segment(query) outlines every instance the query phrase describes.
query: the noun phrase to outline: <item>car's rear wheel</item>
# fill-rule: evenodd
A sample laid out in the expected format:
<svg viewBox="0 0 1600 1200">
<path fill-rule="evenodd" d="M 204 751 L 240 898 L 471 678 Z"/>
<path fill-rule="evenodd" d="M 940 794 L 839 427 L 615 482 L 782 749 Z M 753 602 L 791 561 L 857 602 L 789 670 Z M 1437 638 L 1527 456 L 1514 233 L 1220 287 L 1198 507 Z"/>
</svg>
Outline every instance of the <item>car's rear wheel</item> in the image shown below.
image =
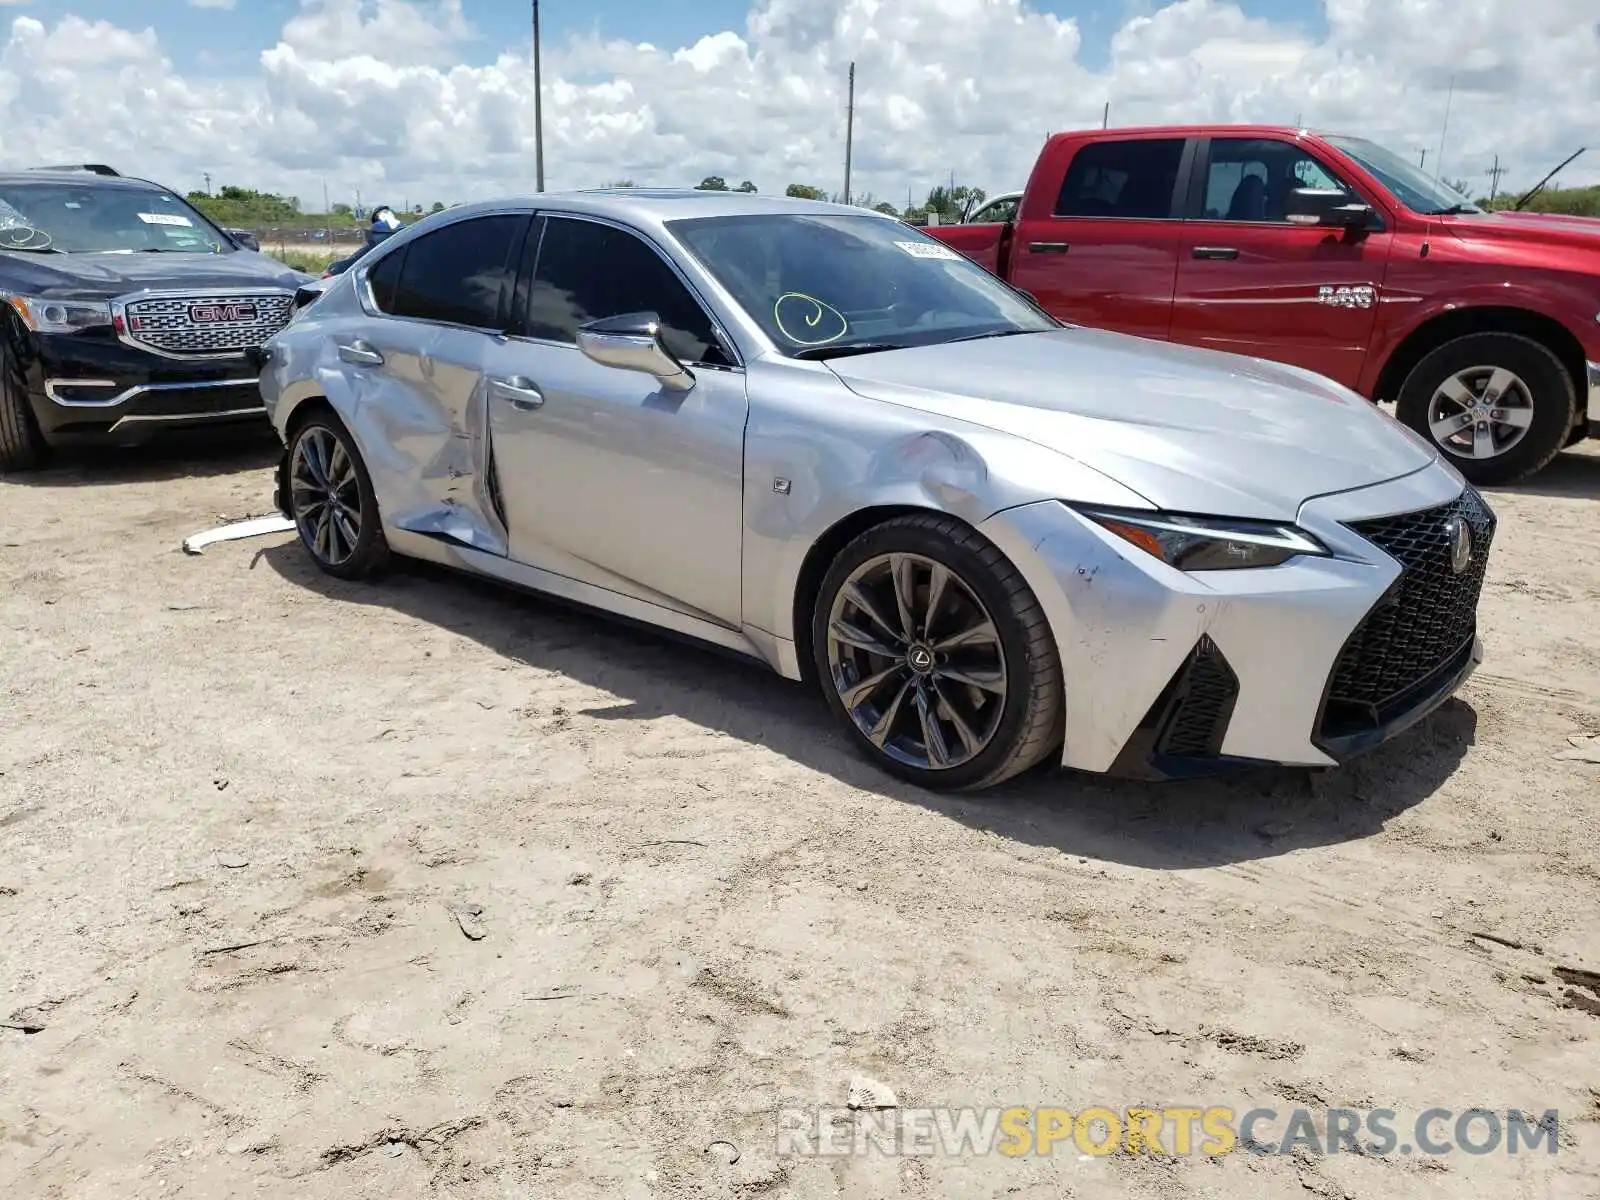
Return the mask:
<svg viewBox="0 0 1600 1200">
<path fill-rule="evenodd" d="M 1454 339 L 1425 356 L 1408 376 L 1397 399 L 1397 419 L 1429 438 L 1471 483 L 1491 486 L 1517 482 L 1544 467 L 1568 442 L 1576 409 L 1576 392 L 1571 376 L 1558 357 L 1538 342 L 1512 333 L 1482 333 Z"/>
<path fill-rule="evenodd" d="M 377 502 L 369 474 L 350 434 L 334 416 L 318 412 L 296 428 L 290 445 L 288 471 L 288 505 L 301 540 L 320 570 L 344 580 L 370 577 L 388 564 L 389 548 L 381 526 Z"/>
<path fill-rule="evenodd" d="M 23 384 L 9 354 L 0 347 L 0 471 L 15 472 L 32 470 L 42 465 L 48 453 L 48 448 L 35 422 L 27 400 Z"/>
<path fill-rule="evenodd" d="M 1062 672 L 1047 620 L 1026 582 L 997 548 L 961 522 L 934 513 L 892 519 L 861 534 L 839 552 L 822 582 L 812 616 L 812 647 L 818 678 L 829 704 L 856 746 L 883 770 L 933 791 L 974 790 L 994 785 L 1037 764 L 1060 743 L 1063 706 Z"/>
</svg>

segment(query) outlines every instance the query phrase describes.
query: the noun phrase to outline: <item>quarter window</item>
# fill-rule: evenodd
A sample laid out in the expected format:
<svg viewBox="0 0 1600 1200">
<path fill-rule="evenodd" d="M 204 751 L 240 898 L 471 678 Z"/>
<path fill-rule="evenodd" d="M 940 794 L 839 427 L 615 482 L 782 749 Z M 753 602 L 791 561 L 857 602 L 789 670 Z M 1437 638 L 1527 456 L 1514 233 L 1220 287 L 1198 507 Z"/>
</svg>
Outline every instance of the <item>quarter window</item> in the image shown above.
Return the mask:
<svg viewBox="0 0 1600 1200">
<path fill-rule="evenodd" d="M 1292 143 L 1263 139 L 1221 139 L 1211 141 L 1202 218 L 1210 220 L 1258 222 L 1285 222 L 1289 192 L 1297 188 L 1348 189 L 1318 161 Z"/>
<path fill-rule="evenodd" d="M 1054 209 L 1057 216 L 1150 219 L 1170 218 L 1173 214 L 1173 197 L 1185 145 L 1184 138 L 1092 142 L 1078 150 L 1071 161 Z"/>
<path fill-rule="evenodd" d="M 599 222 L 554 216 L 546 221 L 525 318 L 528 336 L 575 344 L 578 327 L 593 320 L 647 311 L 656 313 L 661 323 L 663 344 L 681 362 L 733 365 L 714 334 L 711 319 L 660 255 L 634 234 Z"/>
<path fill-rule="evenodd" d="M 377 308 L 383 313 L 393 313 L 396 289 L 406 253 L 403 247 L 396 252 L 384 256 L 368 270 L 366 278 Z"/>
<path fill-rule="evenodd" d="M 506 299 L 514 283 L 518 235 L 527 223 L 521 215 L 498 215 L 460 221 L 420 237 L 406 245 L 390 304 L 386 306 L 378 292 L 377 269 L 372 273 L 374 298 L 393 315 L 459 324 L 484 329 L 503 330 Z M 402 255 L 392 255 L 379 264 L 380 268 Z"/>
</svg>

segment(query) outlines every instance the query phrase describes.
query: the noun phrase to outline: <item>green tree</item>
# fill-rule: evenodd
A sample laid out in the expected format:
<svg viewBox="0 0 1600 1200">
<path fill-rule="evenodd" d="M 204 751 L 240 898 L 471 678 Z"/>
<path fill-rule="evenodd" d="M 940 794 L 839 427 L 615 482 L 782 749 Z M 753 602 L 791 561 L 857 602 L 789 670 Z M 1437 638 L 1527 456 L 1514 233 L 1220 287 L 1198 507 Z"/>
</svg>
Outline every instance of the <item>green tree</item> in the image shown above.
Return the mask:
<svg viewBox="0 0 1600 1200">
<path fill-rule="evenodd" d="M 743 180 L 735 190 L 741 193 L 753 194 L 758 192 L 757 186 L 751 180 Z"/>
<path fill-rule="evenodd" d="M 346 218 L 353 218 L 353 209 L 351 205 L 346 203 L 333 203 L 331 210 L 331 215 Z"/>
<path fill-rule="evenodd" d="M 605 186 L 608 188 L 631 188 L 637 186 L 632 179 L 620 179 L 608 182 Z"/>
<path fill-rule="evenodd" d="M 725 191 L 729 190 L 723 177 L 717 176 L 707 176 L 696 186 L 696 190 L 717 191 Z"/>
<path fill-rule="evenodd" d="M 898 217 L 900 214 L 893 205 L 885 201 L 872 205 L 872 210 L 889 216 Z"/>
<path fill-rule="evenodd" d="M 786 197 L 816 200 L 827 200 L 827 193 L 821 189 L 813 186 L 797 183 L 790 183 L 785 190 Z"/>
<path fill-rule="evenodd" d="M 445 211 L 445 205 L 439 201 L 435 201 L 430 208 L 430 213 L 437 213 Z"/>
</svg>

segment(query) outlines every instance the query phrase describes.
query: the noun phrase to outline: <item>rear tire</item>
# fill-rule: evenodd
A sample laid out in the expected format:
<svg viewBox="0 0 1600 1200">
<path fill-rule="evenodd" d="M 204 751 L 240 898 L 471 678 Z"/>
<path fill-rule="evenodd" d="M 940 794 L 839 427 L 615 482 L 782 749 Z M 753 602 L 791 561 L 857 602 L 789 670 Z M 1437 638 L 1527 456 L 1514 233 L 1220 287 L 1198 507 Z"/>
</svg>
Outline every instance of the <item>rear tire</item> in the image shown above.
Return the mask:
<svg viewBox="0 0 1600 1200">
<path fill-rule="evenodd" d="M 859 535 L 838 554 L 822 582 L 812 613 L 812 649 L 818 682 L 831 709 L 858 750 L 885 772 L 932 791 L 973 791 L 993 786 L 1040 763 L 1060 744 L 1063 724 L 1063 682 L 1059 656 L 1045 615 L 1021 575 L 995 546 L 958 520 L 933 513 L 894 518 Z"/>
<path fill-rule="evenodd" d="M 20 472 L 34 470 L 42 465 L 48 456 L 48 448 L 36 424 L 26 396 L 24 385 L 8 354 L 0 348 L 0 472 Z"/>
<path fill-rule="evenodd" d="M 295 428 L 288 450 L 286 507 L 304 546 L 318 567 L 328 575 L 347 580 L 369 579 L 388 567 L 390 553 L 370 476 L 351 435 L 334 414 L 318 411 Z"/>
<path fill-rule="evenodd" d="M 1397 399 L 1397 419 L 1429 439 L 1464 477 L 1476 485 L 1494 486 L 1518 482 L 1543 468 L 1567 444 L 1576 414 L 1577 397 L 1572 378 L 1556 354 L 1534 340 L 1510 333 L 1479 333 L 1453 339 L 1426 355 L 1406 378 Z"/>
</svg>

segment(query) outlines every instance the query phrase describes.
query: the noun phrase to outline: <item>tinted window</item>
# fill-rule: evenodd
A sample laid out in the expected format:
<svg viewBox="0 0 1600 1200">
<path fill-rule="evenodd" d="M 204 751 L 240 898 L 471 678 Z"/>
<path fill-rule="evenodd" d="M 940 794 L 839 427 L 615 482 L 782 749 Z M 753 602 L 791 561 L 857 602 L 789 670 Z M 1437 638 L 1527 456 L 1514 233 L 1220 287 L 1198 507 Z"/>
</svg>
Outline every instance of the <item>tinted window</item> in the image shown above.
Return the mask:
<svg viewBox="0 0 1600 1200">
<path fill-rule="evenodd" d="M 1203 211 L 1205 219 L 1234 221 L 1285 222 L 1288 194 L 1296 188 L 1336 189 L 1346 186 L 1306 152 L 1289 142 L 1256 139 L 1214 139 L 1211 144 Z"/>
<path fill-rule="evenodd" d="M 395 315 L 444 321 L 486 329 L 503 329 L 502 300 L 514 282 L 516 240 L 527 219 L 516 214 L 463 220 L 415 239 L 407 247 L 390 311 Z"/>
<path fill-rule="evenodd" d="M 972 223 L 1003 223 L 1012 221 L 1015 217 L 1018 201 L 1014 199 L 1008 199 L 1000 201 L 992 202 L 973 215 Z"/>
<path fill-rule="evenodd" d="M 1067 216 L 1154 219 L 1172 216 L 1172 201 L 1185 142 L 1180 138 L 1089 143 L 1077 152 L 1072 159 L 1056 205 L 1056 215 Z"/>
<path fill-rule="evenodd" d="M 406 253 L 405 247 L 396 252 L 388 255 L 372 266 L 367 275 L 367 280 L 375 303 L 380 311 L 388 313 L 393 312 L 396 289 Z"/>
<path fill-rule="evenodd" d="M 636 312 L 656 312 L 661 322 L 664 344 L 675 357 L 686 363 L 706 362 L 727 365 L 730 361 L 717 342 L 708 316 L 656 251 L 630 232 L 592 221 L 556 217 L 546 220 L 525 321 L 528 336 L 575 343 L 578 327 L 591 321 Z"/>
</svg>

